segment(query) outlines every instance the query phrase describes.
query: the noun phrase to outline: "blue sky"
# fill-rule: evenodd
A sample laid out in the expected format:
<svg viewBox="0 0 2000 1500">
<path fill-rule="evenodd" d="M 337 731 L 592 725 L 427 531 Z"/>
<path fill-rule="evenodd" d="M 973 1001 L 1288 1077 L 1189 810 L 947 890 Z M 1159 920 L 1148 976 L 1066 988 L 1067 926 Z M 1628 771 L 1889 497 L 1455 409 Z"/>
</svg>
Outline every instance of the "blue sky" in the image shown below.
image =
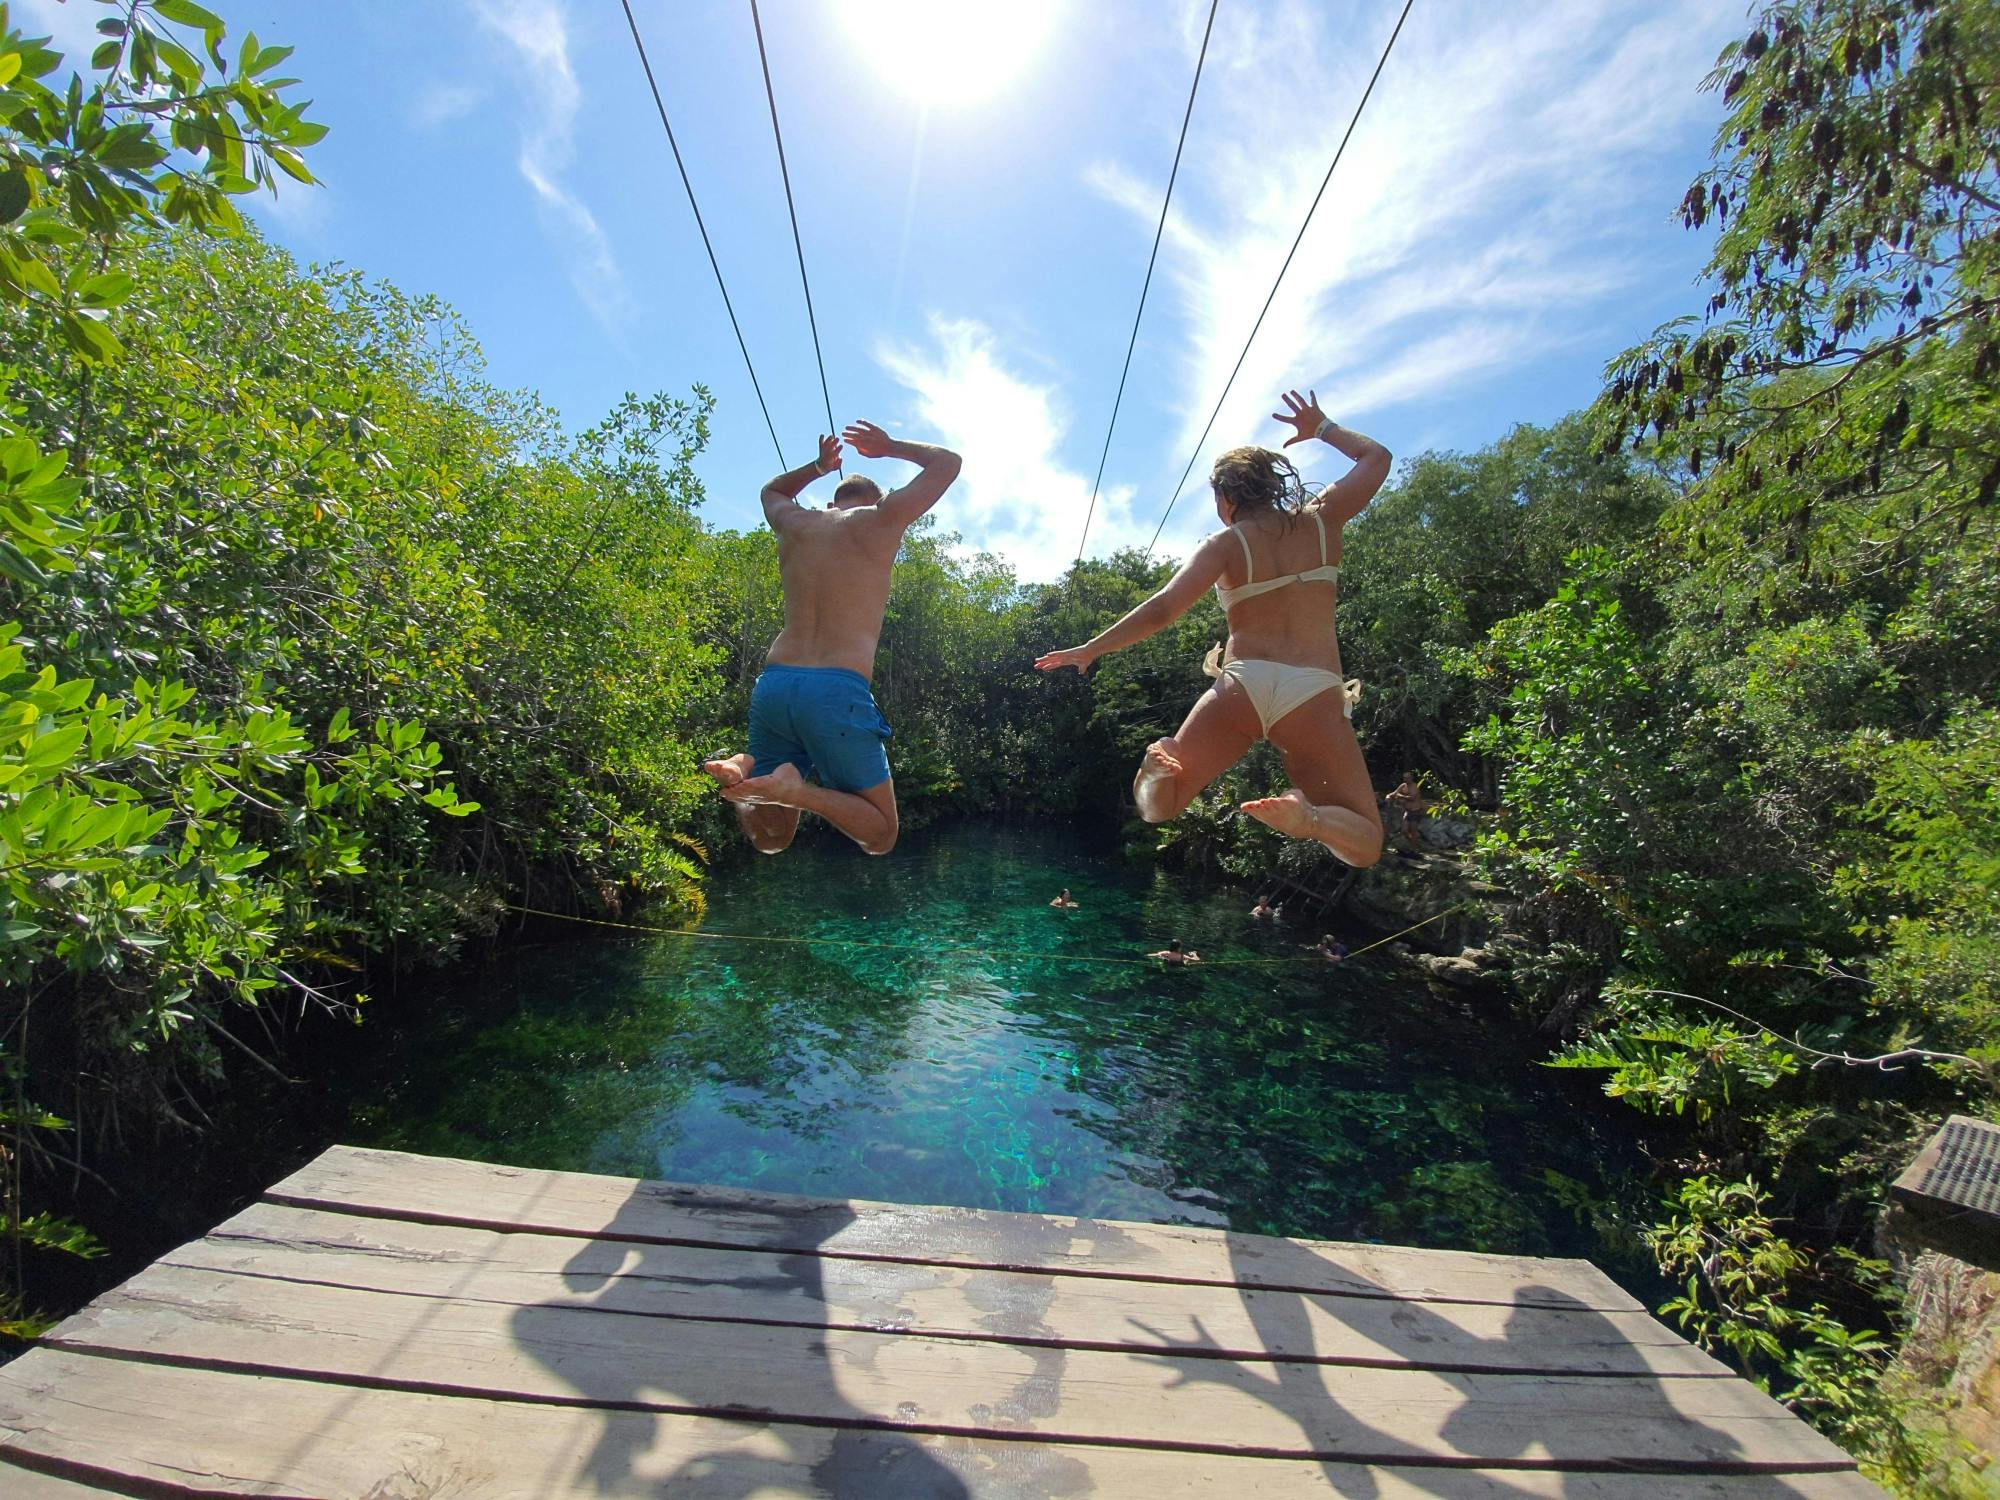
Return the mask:
<svg viewBox="0 0 2000 1500">
<path fill-rule="evenodd" d="M 764 0 L 763 19 L 837 421 L 867 416 L 901 435 L 951 443 L 968 461 L 939 518 L 1034 579 L 1054 577 L 1074 556 L 1208 6 L 1199 0 Z M 1667 318 L 1694 310 L 1704 245 L 1672 217 L 1685 184 L 1704 166 L 1720 104 L 1696 86 L 1746 16 L 1743 0 L 1419 0 L 1207 449 L 1281 437 L 1268 416 L 1282 387 L 1316 387 L 1329 412 L 1405 455 L 1482 446 L 1521 421 L 1547 422 L 1593 397 L 1605 360 Z M 498 384 L 535 388 L 581 428 L 627 391 L 709 386 L 718 398 L 713 445 L 700 464 L 714 524 L 757 525 L 757 491 L 777 465 L 616 0 L 210 0 L 232 27 L 298 48 L 291 64 L 331 134 L 310 156 L 324 189 L 295 188 L 254 210 L 271 235 L 306 261 L 338 261 L 457 305 L 481 340 Z M 1149 539 L 1397 15 L 1397 0 L 1222 0 L 1088 550 Z M 803 462 L 824 418 L 747 0 L 633 0 L 664 96 L 789 463 Z M 78 40 L 104 11 L 89 0 L 15 0 L 18 24 Z M 1198 469 L 1161 542 L 1176 553 L 1214 524 Z M 1329 454 L 1306 471 L 1324 480 L 1345 466 Z M 860 465 L 891 484 L 906 468 Z"/>
</svg>

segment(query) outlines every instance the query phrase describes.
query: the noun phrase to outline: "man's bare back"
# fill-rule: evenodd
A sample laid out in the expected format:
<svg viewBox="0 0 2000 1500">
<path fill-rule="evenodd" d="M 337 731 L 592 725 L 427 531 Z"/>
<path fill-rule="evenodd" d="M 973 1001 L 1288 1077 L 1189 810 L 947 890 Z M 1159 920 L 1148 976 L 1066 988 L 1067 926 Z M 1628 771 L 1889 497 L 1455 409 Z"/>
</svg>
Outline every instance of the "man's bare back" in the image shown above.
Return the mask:
<svg viewBox="0 0 2000 1500">
<path fill-rule="evenodd" d="M 864 458 L 895 457 L 919 464 L 922 472 L 909 484 L 884 497 L 871 480 L 856 476 L 842 481 L 827 512 L 807 510 L 795 498 L 809 483 L 838 466 L 842 439 L 823 436 L 818 461 L 774 478 L 762 492 L 764 511 L 778 542 L 786 619 L 752 695 L 750 750 L 704 763 L 727 799 L 736 803 L 745 833 L 760 851 L 775 853 L 790 845 L 801 811 L 817 812 L 872 854 L 887 853 L 897 839 L 898 817 L 884 744 L 891 732 L 868 690 L 896 557 L 905 530 L 933 506 L 959 473 L 960 457 L 943 448 L 892 439 L 872 423 L 856 422 L 842 435 Z"/>
<path fill-rule="evenodd" d="M 801 666 L 846 668 L 870 680 L 891 585 L 892 569 L 906 527 L 881 514 L 879 505 L 856 505 L 819 512 L 801 509 L 777 535 L 786 624 L 767 652 L 768 662 Z"/>
</svg>

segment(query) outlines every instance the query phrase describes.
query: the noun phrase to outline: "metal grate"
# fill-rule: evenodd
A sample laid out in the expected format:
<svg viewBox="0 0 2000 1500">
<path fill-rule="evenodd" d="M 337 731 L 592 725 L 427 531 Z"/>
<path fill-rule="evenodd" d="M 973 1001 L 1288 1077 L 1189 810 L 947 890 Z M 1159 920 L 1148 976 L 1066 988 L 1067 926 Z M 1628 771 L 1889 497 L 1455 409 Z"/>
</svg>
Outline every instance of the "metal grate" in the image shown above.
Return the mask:
<svg viewBox="0 0 2000 1500">
<path fill-rule="evenodd" d="M 1982 1213 L 2000 1215 L 2000 1127 L 1954 1115 L 1933 1141 L 1934 1152 L 1928 1149 L 1899 1186 L 1930 1200 Z"/>
</svg>

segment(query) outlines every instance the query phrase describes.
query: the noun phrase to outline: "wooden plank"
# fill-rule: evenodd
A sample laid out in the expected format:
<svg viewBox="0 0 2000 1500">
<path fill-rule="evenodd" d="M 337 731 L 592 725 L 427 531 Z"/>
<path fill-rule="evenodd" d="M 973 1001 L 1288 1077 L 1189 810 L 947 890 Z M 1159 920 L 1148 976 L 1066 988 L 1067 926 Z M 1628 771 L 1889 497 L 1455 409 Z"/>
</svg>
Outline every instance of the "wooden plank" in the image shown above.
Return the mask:
<svg viewBox="0 0 2000 1500">
<path fill-rule="evenodd" d="M 1626 1372 L 1732 1379 L 1731 1372 L 1651 1317 L 1635 1313 L 1341 1297 L 883 1262 L 499 1232 L 258 1204 L 161 1260 L 166 1264 L 408 1294 L 469 1297 L 520 1305 L 566 1302 L 646 1315 L 785 1323 L 1083 1347 L 1184 1348 L 1205 1340 L 1213 1352 L 1239 1358 L 1303 1358 L 1470 1370 L 1597 1374 Z"/>
<path fill-rule="evenodd" d="M 66 1478 L 17 1465 L 0 1455 L 0 1495 L 9 1500 L 103 1500 L 104 1495 L 120 1493 L 101 1484 Z"/>
<path fill-rule="evenodd" d="M 1257 1496 L 1257 1500 L 1324 1500 L 1331 1494 L 1390 1500 L 1880 1500 L 1881 1492 L 1854 1474 L 1712 1476 L 1386 1467 L 796 1425 L 475 1400 L 102 1359 L 40 1349 L 0 1369 L 0 1453 L 52 1456 L 180 1493 L 198 1482 L 202 1494 L 368 1496 L 389 1500 L 476 1495 L 482 1500 L 556 1500 L 571 1495 L 613 1500 L 767 1500 L 804 1496 L 987 1500 L 1142 1495 L 1151 1500 L 1212 1500 L 1221 1495 Z M 41 1500 L 41 1492 L 8 1489 L 9 1473 L 0 1482 L 9 1500 Z M 48 1500 L 91 1491 L 47 1491 Z"/>
<path fill-rule="evenodd" d="M 264 1194 L 269 1202 L 431 1222 L 577 1236 L 1106 1277 L 1380 1297 L 1643 1311 L 1639 1303 L 1588 1262 L 1291 1239 L 1196 1228 L 940 1207 L 820 1199 L 565 1172 L 553 1172 L 336 1146 Z"/>
<path fill-rule="evenodd" d="M 1528 1465 L 1807 1470 L 1850 1468 L 1847 1456 L 1747 1383 L 1734 1380 L 1468 1374 L 1301 1363 L 1262 1364 L 1138 1351 L 1067 1350 L 891 1334 L 653 1318 L 560 1305 L 520 1307 L 222 1275 L 156 1265 L 47 1334 L 46 1345 L 457 1394 L 989 1436 L 1010 1434 L 1378 1463 L 1434 1461 Z"/>
</svg>

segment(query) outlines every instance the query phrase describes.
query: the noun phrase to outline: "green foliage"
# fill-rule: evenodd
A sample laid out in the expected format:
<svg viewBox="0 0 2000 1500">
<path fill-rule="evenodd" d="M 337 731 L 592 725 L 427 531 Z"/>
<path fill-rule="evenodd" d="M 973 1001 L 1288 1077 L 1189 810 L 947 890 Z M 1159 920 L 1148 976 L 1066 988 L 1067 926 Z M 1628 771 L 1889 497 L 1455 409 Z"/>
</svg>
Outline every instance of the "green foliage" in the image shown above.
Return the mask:
<svg viewBox="0 0 2000 1500">
<path fill-rule="evenodd" d="M 654 894 L 698 911 L 705 846 L 681 827 L 702 791 L 686 727 L 710 689 L 695 460 L 707 440 L 708 396 L 632 398 L 573 439 L 539 403 L 485 385 L 478 348 L 446 308 L 337 270 L 306 276 L 244 226 L 229 199 L 286 175 L 311 183 L 299 153 L 322 135 L 270 74 L 287 53 L 250 38 L 225 56 L 221 20 L 186 0 L 143 0 L 107 14 L 94 83 L 48 88 L 59 59 L 0 25 L 0 293 L 13 307 L 0 332 L 0 619 L 0 799 L 0 1004 L 10 1275 L 26 1250 L 85 1247 L 22 1204 L 68 1155 L 73 1120 L 101 1141 L 126 1126 L 191 1125 L 231 1064 L 274 1070 L 285 1021 L 307 1004 L 358 1016 L 358 972 L 449 956 L 511 896 L 610 904 Z"/>
<path fill-rule="evenodd" d="M 1668 1020 L 1626 1022 L 1597 1032 L 1590 1039 L 1565 1046 L 1550 1062 L 1551 1067 L 1609 1071 L 1603 1090 L 1608 1096 L 1623 1098 L 1649 1113 L 1681 1115 L 1691 1110 L 1696 1121 L 1707 1121 L 1718 1108 L 1726 1108 L 1749 1087 L 1767 1088 L 1798 1069 L 1796 1058 L 1776 1045 L 1777 1039 L 1767 1032 L 1751 1035 L 1725 1025 Z"/>
<path fill-rule="evenodd" d="M 1867 800 L 1858 811 L 1867 831 L 1853 842 L 1854 855 L 1835 872 L 1836 888 L 1854 903 L 1866 936 L 1881 947 L 1871 969 L 1881 1003 L 1936 1024 L 1977 1057 L 2000 1058 L 2000 1013 L 1992 1002 L 2000 992 L 2000 712 L 1968 702 L 1953 706 L 1935 738 L 1897 740 L 1881 733 L 1858 735 L 1850 745 L 1851 761 L 1871 781 Z"/>
<path fill-rule="evenodd" d="M 122 348 L 106 314 L 131 295 L 132 277 L 106 264 L 109 247 L 130 231 L 174 223 L 206 232 L 230 232 L 242 226 L 231 197 L 276 187 L 279 172 L 304 185 L 315 181 L 301 153 L 324 137 L 327 128 L 304 119 L 306 104 L 283 97 L 297 80 L 268 76 L 292 51 L 263 45 L 252 32 L 230 54 L 223 19 L 189 0 L 99 0 L 106 13 L 96 29 L 104 38 L 88 63 L 94 78 L 73 70 L 65 90 L 55 82 L 66 59 L 12 27 L 7 6 L 0 3 L 0 304 L 45 309 L 69 352 L 86 363 L 110 362 Z M 86 244 L 92 253 L 79 257 L 66 252 Z"/>
</svg>

